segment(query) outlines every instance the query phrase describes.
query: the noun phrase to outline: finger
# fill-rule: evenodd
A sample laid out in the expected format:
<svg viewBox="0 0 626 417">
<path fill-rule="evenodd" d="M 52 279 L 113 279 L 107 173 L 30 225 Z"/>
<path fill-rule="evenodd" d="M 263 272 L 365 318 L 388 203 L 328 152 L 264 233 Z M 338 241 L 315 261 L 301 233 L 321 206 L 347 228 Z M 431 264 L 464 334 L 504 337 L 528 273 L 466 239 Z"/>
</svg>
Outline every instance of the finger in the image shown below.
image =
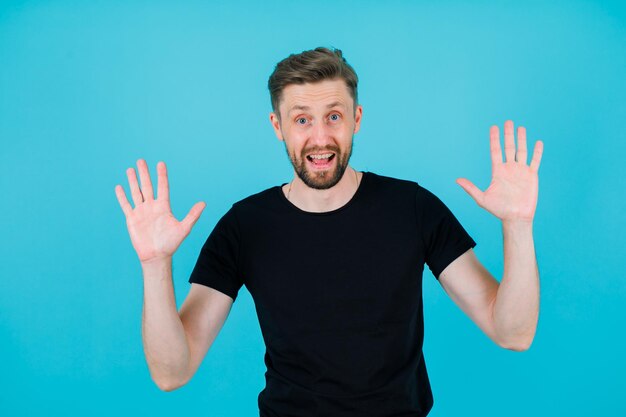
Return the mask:
<svg viewBox="0 0 626 417">
<path fill-rule="evenodd" d="M 139 159 L 137 162 L 140 177 L 142 194 L 145 200 L 153 199 L 153 189 L 149 173 L 149 170 L 146 161 L 143 159 Z"/>
<path fill-rule="evenodd" d="M 490 129 L 490 145 L 491 153 L 492 165 L 502 164 L 502 154 L 499 139 L 499 130 L 497 126 L 493 125 Z"/>
<path fill-rule="evenodd" d="M 533 155 L 530 166 L 530 168 L 534 170 L 534 171 L 538 171 L 540 164 L 543 152 L 543 142 L 538 140 L 535 144 Z"/>
<path fill-rule="evenodd" d="M 135 207 L 143 202 L 143 196 L 139 187 L 136 175 L 134 168 L 128 168 L 126 172 L 128 179 L 132 197 Z"/>
<path fill-rule="evenodd" d="M 194 205 L 191 209 L 187 215 L 182 221 L 187 230 L 190 230 L 199 218 L 206 205 L 204 202 L 199 202 Z"/>
<path fill-rule="evenodd" d="M 470 181 L 464 178 L 458 178 L 456 181 L 480 206 L 482 201 L 483 196 L 483 192 Z"/>
<path fill-rule="evenodd" d="M 128 201 L 122 186 L 120 185 L 116 185 L 115 190 L 116 195 L 119 203 L 124 214 L 127 218 L 132 212 L 132 208 L 129 202 Z"/>
<path fill-rule="evenodd" d="M 512 120 L 506 120 L 504 127 L 504 140 L 505 158 L 505 162 L 515 162 L 515 151 L 514 130 L 514 126 Z"/>
<path fill-rule="evenodd" d="M 518 148 L 516 156 L 516 161 L 526 165 L 527 161 L 527 149 L 526 132 L 525 128 L 520 126 L 518 129 L 518 133 L 517 137 L 518 141 Z"/>
<path fill-rule="evenodd" d="M 160 161 L 157 165 L 158 184 L 157 195 L 157 200 L 169 201 L 169 187 L 166 166 L 164 162 Z"/>
</svg>

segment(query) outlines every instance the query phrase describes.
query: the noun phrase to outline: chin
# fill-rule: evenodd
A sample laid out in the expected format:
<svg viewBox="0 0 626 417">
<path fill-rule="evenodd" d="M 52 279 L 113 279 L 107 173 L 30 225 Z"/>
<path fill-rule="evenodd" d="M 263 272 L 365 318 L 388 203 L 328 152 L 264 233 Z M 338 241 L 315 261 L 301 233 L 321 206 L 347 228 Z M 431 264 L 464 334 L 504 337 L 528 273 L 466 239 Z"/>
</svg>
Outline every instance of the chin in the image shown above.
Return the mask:
<svg viewBox="0 0 626 417">
<path fill-rule="evenodd" d="M 324 190 L 329 189 L 335 186 L 341 179 L 345 172 L 345 168 L 342 172 L 338 172 L 337 167 L 333 170 L 317 172 L 306 171 L 303 176 L 298 172 L 298 175 L 300 178 L 308 187 L 319 190 Z"/>
</svg>

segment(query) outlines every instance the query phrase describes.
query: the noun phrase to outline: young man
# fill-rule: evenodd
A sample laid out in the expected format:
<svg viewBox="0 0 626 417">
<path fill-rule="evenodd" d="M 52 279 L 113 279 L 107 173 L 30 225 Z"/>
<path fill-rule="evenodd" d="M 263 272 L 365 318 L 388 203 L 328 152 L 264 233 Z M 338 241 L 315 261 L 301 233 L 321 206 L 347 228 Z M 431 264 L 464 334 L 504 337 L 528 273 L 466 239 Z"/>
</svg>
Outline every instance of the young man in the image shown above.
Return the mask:
<svg viewBox="0 0 626 417">
<path fill-rule="evenodd" d="M 158 163 L 158 195 L 155 199 L 145 160 L 138 160 L 141 189 L 133 169 L 126 170 L 135 207 L 131 207 L 120 185 L 115 191 L 126 217 L 131 240 L 142 264 L 144 276 L 143 334 L 145 351 L 152 378 L 162 390 L 175 390 L 191 379 L 223 325 L 241 286 L 245 285 L 253 297 L 266 347 L 266 387 L 258 397 L 260 416 L 426 416 L 434 403 L 423 356 L 422 272 L 426 263 L 451 298 L 493 341 L 504 348 L 521 351 L 530 347 L 538 321 L 539 283 L 531 228 L 538 195 L 538 171 L 543 143 L 537 142 L 531 164 L 527 165 L 525 129 L 519 127 L 516 153 L 512 121 L 505 122 L 505 162 L 502 162 L 498 128 L 491 127 L 492 183 L 484 193 L 464 178 L 456 181 L 484 208 L 502 220 L 504 239 L 504 274 L 500 283 L 480 264 L 472 249 L 476 244 L 441 200 L 417 183 L 354 170 L 349 164 L 354 134 L 358 132 L 363 111 L 357 100 L 357 76 L 338 50 L 319 48 L 286 58 L 277 65 L 269 80 L 273 111 L 269 118 L 278 139 L 284 142 L 296 175 L 289 183 L 268 189 L 238 202 L 219 220 L 203 247 L 190 278 L 191 290 L 177 313 L 172 284 L 172 255 L 200 216 L 205 204 L 197 203 L 180 223 L 171 214 L 165 163 Z"/>
</svg>

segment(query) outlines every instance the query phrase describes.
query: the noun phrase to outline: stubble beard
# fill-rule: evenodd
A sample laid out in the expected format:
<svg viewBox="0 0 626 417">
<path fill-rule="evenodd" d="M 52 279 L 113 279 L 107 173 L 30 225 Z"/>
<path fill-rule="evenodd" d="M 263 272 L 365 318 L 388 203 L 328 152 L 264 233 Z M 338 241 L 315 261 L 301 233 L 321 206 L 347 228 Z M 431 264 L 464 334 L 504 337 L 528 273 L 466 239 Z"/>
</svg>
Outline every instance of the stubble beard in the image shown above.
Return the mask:
<svg viewBox="0 0 626 417">
<path fill-rule="evenodd" d="M 297 175 L 308 187 L 319 190 L 323 190 L 331 188 L 337 184 L 343 176 L 347 168 L 352 152 L 352 140 L 346 153 L 341 152 L 338 146 L 333 145 L 322 148 L 316 147 L 303 149 L 299 158 L 296 157 L 295 152 L 290 153 L 285 142 L 285 149 Z M 335 153 L 336 166 L 330 170 L 313 172 L 307 168 L 307 162 L 306 155 L 313 152 L 320 153 L 326 151 Z"/>
</svg>

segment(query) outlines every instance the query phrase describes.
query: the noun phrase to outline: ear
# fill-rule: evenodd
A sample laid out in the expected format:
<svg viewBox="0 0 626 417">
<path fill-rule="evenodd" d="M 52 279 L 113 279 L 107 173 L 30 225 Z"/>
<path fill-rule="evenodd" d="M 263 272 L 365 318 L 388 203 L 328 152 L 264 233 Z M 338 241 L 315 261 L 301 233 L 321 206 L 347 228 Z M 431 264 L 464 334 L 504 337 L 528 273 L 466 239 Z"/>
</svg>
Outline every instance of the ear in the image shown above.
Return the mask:
<svg viewBox="0 0 626 417">
<path fill-rule="evenodd" d="M 271 123 L 277 137 L 280 141 L 284 141 L 281 128 L 280 121 L 278 116 L 275 112 L 271 112 L 269 116 L 270 120 Z"/>
<path fill-rule="evenodd" d="M 354 133 L 355 134 L 360 130 L 360 126 L 362 114 L 362 106 L 358 104 L 355 110 L 355 126 L 353 134 Z"/>
</svg>

